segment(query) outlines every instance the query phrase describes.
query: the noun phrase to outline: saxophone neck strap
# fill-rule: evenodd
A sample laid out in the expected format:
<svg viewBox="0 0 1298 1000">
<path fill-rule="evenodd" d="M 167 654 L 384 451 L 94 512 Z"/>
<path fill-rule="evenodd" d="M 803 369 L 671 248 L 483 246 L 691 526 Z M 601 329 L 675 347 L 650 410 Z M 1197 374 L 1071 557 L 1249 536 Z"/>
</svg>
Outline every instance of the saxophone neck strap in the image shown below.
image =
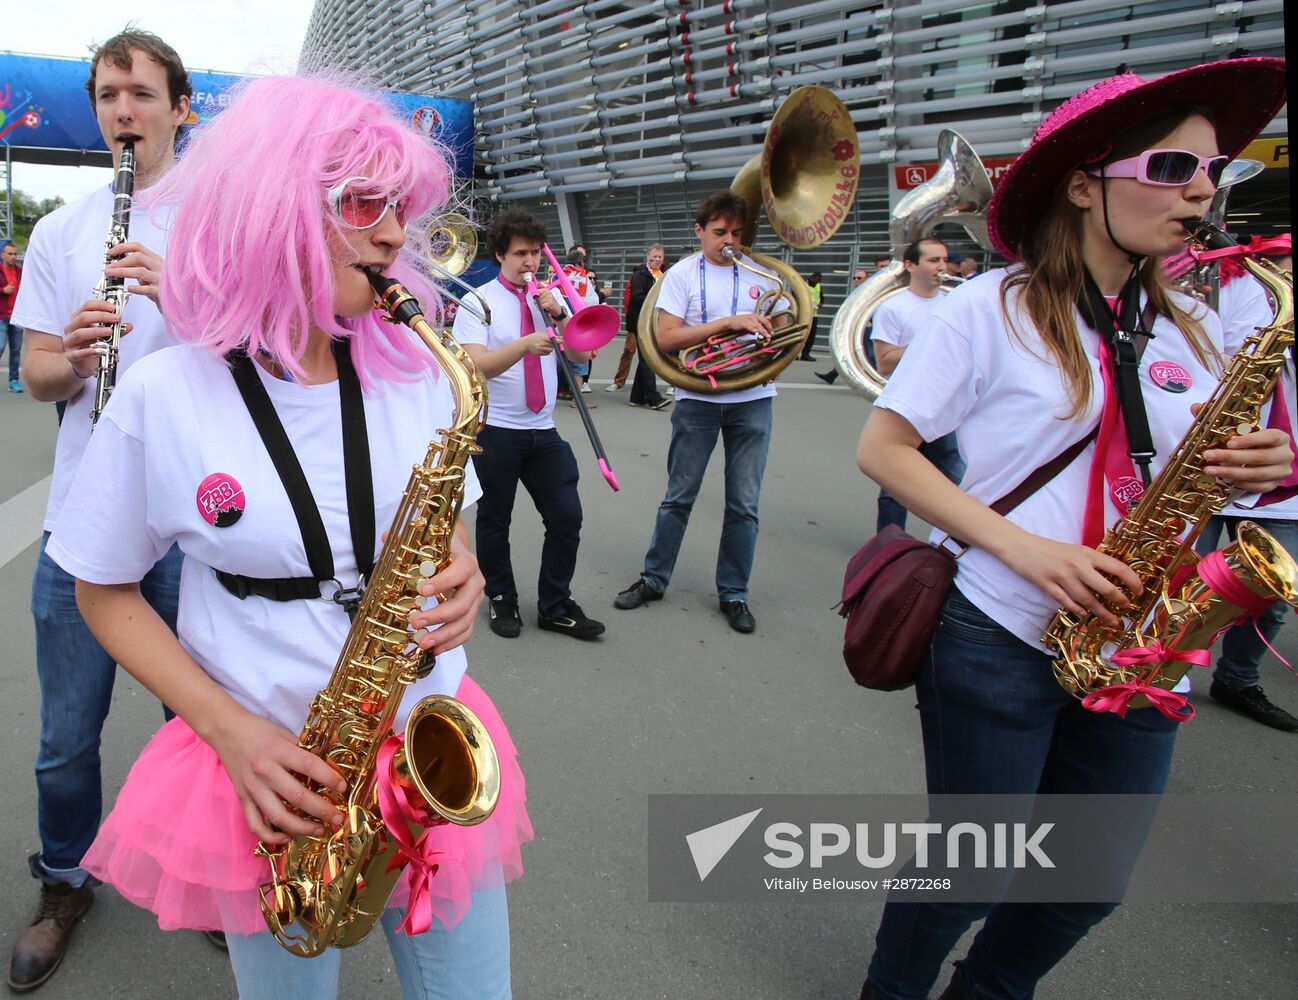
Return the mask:
<svg viewBox="0 0 1298 1000">
<path fill-rule="evenodd" d="M 1128 453 L 1146 487 L 1152 482 L 1151 463 L 1156 455 L 1140 383 L 1140 361 L 1148 340 L 1153 338 L 1152 329 L 1156 311 L 1151 300 L 1147 302 L 1143 311 L 1140 307 L 1142 287 L 1138 268 L 1134 268 L 1119 297 L 1116 308 L 1111 307 L 1088 270 L 1085 275 L 1080 311 L 1086 320 L 1111 346 L 1114 366 L 1116 394 L 1126 430 Z"/>
<path fill-rule="evenodd" d="M 242 350 L 226 355 L 237 387 L 288 496 L 300 530 L 312 576 L 292 578 L 254 578 L 216 570 L 217 578 L 228 591 L 242 600 L 251 595 L 279 601 L 321 598 L 321 584 L 332 580 L 338 584 L 336 592 L 326 596 L 354 616 L 373 568 L 375 525 L 371 463 L 361 385 L 350 356 L 350 341 L 342 338 L 333 345 L 338 369 L 342 427 L 344 473 L 351 541 L 360 574 L 356 587 L 345 588 L 337 581 L 329 538 L 308 482 L 285 429 L 252 359 Z"/>
</svg>

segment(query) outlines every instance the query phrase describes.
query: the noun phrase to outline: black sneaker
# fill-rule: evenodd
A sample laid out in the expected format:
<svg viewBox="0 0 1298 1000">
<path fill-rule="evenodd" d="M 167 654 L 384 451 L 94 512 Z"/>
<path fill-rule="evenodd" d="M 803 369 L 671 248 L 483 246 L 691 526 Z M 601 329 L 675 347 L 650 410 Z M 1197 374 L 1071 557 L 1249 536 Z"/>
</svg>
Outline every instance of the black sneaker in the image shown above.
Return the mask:
<svg viewBox="0 0 1298 1000">
<path fill-rule="evenodd" d="M 814 373 L 817 378 L 829 385 L 833 385 L 838 377 L 838 372 L 836 369 L 825 373 L 816 372 Z"/>
<path fill-rule="evenodd" d="M 663 593 L 654 588 L 641 578 L 617 595 L 614 602 L 614 606 L 619 609 L 626 610 L 637 608 L 647 603 L 662 599 Z"/>
<path fill-rule="evenodd" d="M 745 600 L 735 600 L 731 601 L 720 600 L 720 609 L 727 619 L 730 625 L 735 631 L 743 633 L 752 633 L 756 628 L 755 620 Z"/>
<path fill-rule="evenodd" d="M 551 619 L 538 616 L 538 626 L 542 629 L 566 634 L 578 639 L 589 640 L 601 635 L 607 630 L 603 623 L 587 617 L 579 605 L 570 598 L 563 602 L 564 615 Z"/>
<path fill-rule="evenodd" d="M 648 404 L 651 409 L 656 411 L 660 411 L 671 405 L 674 401 L 673 398 L 667 396 L 663 396 L 655 402 Z"/>
<path fill-rule="evenodd" d="M 1230 687 L 1214 679 L 1210 685 L 1209 694 L 1212 699 L 1220 704 L 1267 726 L 1286 732 L 1298 732 L 1298 718 L 1272 703 L 1265 695 L 1261 686 L 1257 685 L 1239 688 Z"/>
<path fill-rule="evenodd" d="M 497 635 L 504 638 L 516 638 L 521 634 L 522 622 L 519 612 L 517 598 L 501 595 L 490 599 L 489 603 L 490 625 L 491 630 Z"/>
</svg>

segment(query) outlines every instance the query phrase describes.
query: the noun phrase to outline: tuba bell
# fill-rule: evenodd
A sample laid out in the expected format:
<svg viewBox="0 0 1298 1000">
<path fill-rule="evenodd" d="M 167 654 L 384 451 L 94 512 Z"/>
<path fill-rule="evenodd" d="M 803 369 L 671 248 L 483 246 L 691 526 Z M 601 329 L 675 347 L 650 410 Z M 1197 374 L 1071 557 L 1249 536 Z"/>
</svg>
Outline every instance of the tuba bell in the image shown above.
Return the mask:
<svg viewBox="0 0 1298 1000">
<path fill-rule="evenodd" d="M 439 306 L 438 327 L 449 328 L 454 320 L 456 309 L 463 307 L 478 315 L 485 325 L 491 323 L 490 309 L 481 293 L 461 277 L 475 259 L 478 243 L 476 232 L 469 219 L 457 213 L 447 213 L 438 217 L 427 231 L 427 251 L 423 263 L 438 284 L 440 294 L 451 301 L 453 306 Z M 461 290 L 459 294 L 450 290 L 451 284 Z"/>
<path fill-rule="evenodd" d="M 659 348 L 656 304 L 662 280 L 648 293 L 641 311 L 637 335 L 642 357 L 659 378 L 678 388 L 708 395 L 751 388 L 776 378 L 800 353 L 811 328 L 812 307 L 809 289 L 795 269 L 781 260 L 749 250 L 757 231 L 759 199 L 780 241 L 797 249 L 808 249 L 828 240 L 847 218 L 855 201 L 859 175 L 859 145 L 850 112 L 828 89 L 808 85 L 795 90 L 781 103 L 765 135 L 762 151 L 740 169 L 730 188 L 750 206 L 741 251 L 756 267 L 734 254 L 736 265 L 781 284 L 780 292 L 764 294 L 757 307 L 774 320 L 784 322 L 767 345 L 744 338 L 722 337 L 680 352 L 668 353 Z"/>
<path fill-rule="evenodd" d="M 901 258 L 911 244 L 930 235 L 942 223 L 960 224 L 979 246 L 991 250 L 985 213 L 993 188 L 982 162 L 970 144 L 954 130 L 942 130 L 938 142 L 938 169 L 932 178 L 907 193 L 891 211 L 889 231 L 893 261 L 852 291 L 839 309 L 831 326 L 830 347 L 836 366 L 847 382 L 859 393 L 872 400 L 881 393 L 887 381 L 868 360 L 864 344 L 864 331 L 872 315 L 882 302 L 906 287 L 906 272 Z M 944 295 L 953 289 L 945 284 L 939 289 Z"/>
</svg>

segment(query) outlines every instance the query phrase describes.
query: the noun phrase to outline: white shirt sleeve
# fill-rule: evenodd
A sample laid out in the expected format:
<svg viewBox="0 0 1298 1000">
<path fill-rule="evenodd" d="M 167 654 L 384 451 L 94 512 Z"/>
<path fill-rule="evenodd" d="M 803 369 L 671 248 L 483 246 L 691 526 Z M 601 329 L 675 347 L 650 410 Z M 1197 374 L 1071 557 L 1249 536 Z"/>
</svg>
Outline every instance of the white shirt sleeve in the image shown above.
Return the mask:
<svg viewBox="0 0 1298 1000">
<path fill-rule="evenodd" d="M 18 291 L 12 318 L 14 325 L 30 330 L 62 337 L 64 328 L 72 313 L 68 305 L 62 301 L 57 273 L 54 264 L 55 257 L 48 245 L 50 229 L 38 222 L 33 230 L 24 260 L 22 281 Z M 90 299 L 90 290 L 86 289 L 86 299 Z"/>
<path fill-rule="evenodd" d="M 76 578 L 103 585 L 139 582 L 170 548 L 171 540 L 158 537 L 149 523 L 149 484 L 145 454 L 145 440 L 125 428 L 144 428 L 142 384 L 131 382 L 128 372 L 94 431 L 63 506 L 63 511 L 47 545 L 47 552 L 58 565 Z"/>
<path fill-rule="evenodd" d="M 932 441 L 955 430 L 973 408 L 982 389 L 984 380 L 974 343 L 967 330 L 957 330 L 943 310 L 943 315 L 932 315 L 905 352 L 875 405 L 895 412 L 906 419 L 926 441 Z"/>
<path fill-rule="evenodd" d="M 690 281 L 683 269 L 672 267 L 664 277 L 656 304 L 656 308 L 683 321 L 688 314 L 692 293 Z"/>
<path fill-rule="evenodd" d="M 473 308 L 462 307 L 457 310 L 456 315 L 452 328 L 452 337 L 461 344 L 476 344 L 484 346 L 488 344 L 488 330 L 486 326 Z"/>
</svg>

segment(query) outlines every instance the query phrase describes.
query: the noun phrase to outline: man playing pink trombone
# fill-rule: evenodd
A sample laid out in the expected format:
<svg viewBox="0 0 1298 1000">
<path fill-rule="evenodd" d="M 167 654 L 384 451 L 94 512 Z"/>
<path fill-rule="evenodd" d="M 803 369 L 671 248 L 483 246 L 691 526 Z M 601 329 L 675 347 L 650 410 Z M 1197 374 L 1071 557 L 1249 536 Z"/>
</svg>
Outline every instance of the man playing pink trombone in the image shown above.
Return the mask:
<svg viewBox="0 0 1298 1000">
<path fill-rule="evenodd" d="M 487 232 L 487 244 L 501 267 L 499 278 L 477 289 L 490 308 L 490 324 L 470 309 L 459 309 L 452 332 L 487 379 L 490 402 L 486 424 L 477 440 L 483 451 L 473 461 L 484 493 L 477 508 L 476 535 L 479 564 L 485 576 L 492 632 L 506 638 L 518 637 L 522 628 L 518 594 L 511 563 L 509 534 L 517 488 L 521 482 L 542 516 L 544 534 L 537 590 L 538 627 L 581 639 L 594 639 L 605 632 L 604 623 L 588 618 L 571 596 L 582 522 L 577 461 L 569 444 L 560 436 L 553 419 L 558 379 L 549 327 L 567 328 L 566 312 L 551 290 L 529 295 L 529 283 L 539 271 L 547 233 L 543 225 L 527 211 L 511 209 L 498 214 Z M 569 359 L 586 360 L 590 351 L 567 350 Z"/>
</svg>

